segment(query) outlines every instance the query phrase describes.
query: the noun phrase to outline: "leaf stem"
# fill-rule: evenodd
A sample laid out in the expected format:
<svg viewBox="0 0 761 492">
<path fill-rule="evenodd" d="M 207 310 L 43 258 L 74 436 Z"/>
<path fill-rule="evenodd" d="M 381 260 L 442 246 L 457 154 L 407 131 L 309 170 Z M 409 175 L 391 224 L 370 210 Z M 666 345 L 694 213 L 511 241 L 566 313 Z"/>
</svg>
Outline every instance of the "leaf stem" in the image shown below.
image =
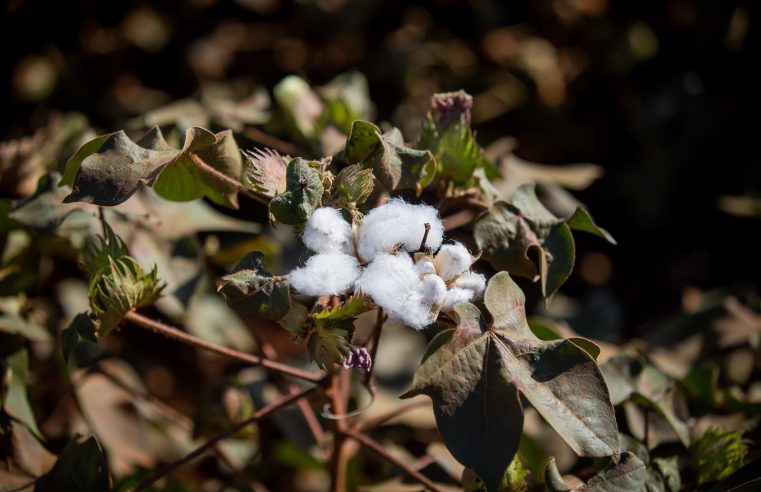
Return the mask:
<svg viewBox="0 0 761 492">
<path fill-rule="evenodd" d="M 290 394 L 273 403 L 262 408 L 256 412 L 249 418 L 237 424 L 218 434 L 182 458 L 160 469 L 153 472 L 148 478 L 133 489 L 133 492 L 139 492 L 145 490 L 157 481 L 184 464 L 202 455 L 207 451 L 211 449 L 220 441 L 237 433 L 246 427 L 262 419 L 270 414 L 299 400 L 318 388 L 320 386 L 313 386 Z"/>
<path fill-rule="evenodd" d="M 209 342 L 179 330 L 173 327 L 146 317 L 134 311 L 130 311 L 125 315 L 125 319 L 140 327 L 210 352 L 215 353 L 255 365 L 261 366 L 274 371 L 307 381 L 315 383 L 321 382 L 324 378 L 321 372 L 308 371 L 290 366 L 282 363 L 242 352 Z"/>
<path fill-rule="evenodd" d="M 419 482 L 433 492 L 444 492 L 442 488 L 440 487 L 427 477 L 421 473 L 391 454 L 380 444 L 365 434 L 355 430 L 350 429 L 345 431 L 346 435 L 357 441 L 365 447 L 373 451 L 379 456 L 397 467 L 409 476 Z"/>
<path fill-rule="evenodd" d="M 256 193 L 240 182 L 224 174 L 205 163 L 201 157 L 191 151 L 188 155 L 192 162 L 204 173 L 219 181 L 223 182 L 230 187 L 254 200 L 259 202 L 267 206 L 269 205 L 269 199 Z"/>
</svg>

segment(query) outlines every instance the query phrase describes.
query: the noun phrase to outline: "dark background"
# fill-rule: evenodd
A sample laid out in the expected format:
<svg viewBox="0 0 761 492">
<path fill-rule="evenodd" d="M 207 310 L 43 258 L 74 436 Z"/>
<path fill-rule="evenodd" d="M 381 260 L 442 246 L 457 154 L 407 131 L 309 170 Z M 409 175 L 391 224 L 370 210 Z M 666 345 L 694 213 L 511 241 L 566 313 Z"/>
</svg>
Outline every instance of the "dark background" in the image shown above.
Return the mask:
<svg viewBox="0 0 761 492">
<path fill-rule="evenodd" d="M 286 74 L 296 73 L 317 85 L 338 74 L 355 68 L 367 76 L 378 119 L 400 126 L 410 140 L 432 92 L 464 89 L 477 97 L 473 121 L 483 145 L 505 135 L 517 137 L 520 157 L 544 163 L 593 162 L 604 167 L 606 175 L 587 189 L 575 193 L 619 242 L 615 248 L 592 238 L 579 237 L 579 259 L 597 251 L 610 258 L 613 266 L 611 281 L 596 285 L 577 273 L 563 290 L 583 302 L 577 319 L 602 327 L 596 337 L 618 339 L 653 329 L 647 323 L 678 312 L 685 289 L 755 289 L 761 270 L 757 218 L 731 215 L 719 209 L 718 198 L 724 195 L 755 195 L 761 190 L 761 172 L 758 165 L 759 99 L 757 6 L 754 2 L 711 1 L 609 2 L 605 0 L 376 2 L 331 0 L 291 3 L 274 0 L 184 0 L 147 2 L 4 0 L 0 12 L 0 58 L 5 76 L 1 81 L 0 140 L 30 135 L 55 111 L 85 113 L 94 127 L 108 131 L 123 128 L 130 118 L 175 99 L 190 96 L 207 82 L 245 79 L 269 89 Z"/>
</svg>

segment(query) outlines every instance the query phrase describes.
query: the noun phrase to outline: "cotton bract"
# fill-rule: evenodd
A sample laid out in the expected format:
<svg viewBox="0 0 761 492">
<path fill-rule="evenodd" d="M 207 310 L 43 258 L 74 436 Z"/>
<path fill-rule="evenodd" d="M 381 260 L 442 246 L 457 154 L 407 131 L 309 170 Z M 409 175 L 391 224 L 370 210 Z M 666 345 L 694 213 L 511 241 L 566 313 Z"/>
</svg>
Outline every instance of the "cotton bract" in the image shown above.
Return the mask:
<svg viewBox="0 0 761 492">
<path fill-rule="evenodd" d="M 379 254 L 389 251 L 394 246 L 400 243 L 407 252 L 413 252 L 419 249 L 425 233 L 425 223 L 430 224 L 430 229 L 424 246 L 434 250 L 440 247 L 443 240 L 443 226 L 436 209 L 427 205 L 415 205 L 407 203 L 400 199 L 392 199 L 385 204 L 370 211 L 363 219 L 359 229 L 358 253 L 361 259 L 366 262 L 370 261 Z"/>
<path fill-rule="evenodd" d="M 309 258 L 305 265 L 292 271 L 288 276 L 288 280 L 292 287 L 300 293 L 311 296 L 340 295 L 349 291 L 360 276 L 361 270 L 359 263 L 354 256 L 341 253 L 319 253 Z"/>
<path fill-rule="evenodd" d="M 351 225 L 343 219 L 339 210 L 331 207 L 322 207 L 315 210 L 315 211 L 306 223 L 302 238 L 306 247 L 315 252 L 322 253 L 340 253 L 353 254 Z"/>
</svg>

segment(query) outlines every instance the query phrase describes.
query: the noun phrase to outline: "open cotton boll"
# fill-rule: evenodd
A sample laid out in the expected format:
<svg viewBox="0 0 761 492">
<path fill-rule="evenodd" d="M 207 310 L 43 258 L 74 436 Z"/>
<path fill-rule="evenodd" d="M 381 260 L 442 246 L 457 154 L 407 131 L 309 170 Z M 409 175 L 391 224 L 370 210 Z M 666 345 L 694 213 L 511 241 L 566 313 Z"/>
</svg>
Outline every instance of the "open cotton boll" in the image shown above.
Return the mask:
<svg viewBox="0 0 761 492">
<path fill-rule="evenodd" d="M 415 263 L 415 269 L 421 277 L 427 275 L 436 274 L 436 270 L 434 265 L 432 261 L 427 258 L 422 258 Z"/>
<path fill-rule="evenodd" d="M 443 240 L 443 226 L 436 209 L 427 205 L 415 205 L 407 203 L 400 199 L 392 199 L 387 203 L 370 211 L 364 218 L 359 229 L 358 252 L 363 261 L 370 261 L 377 255 L 388 250 L 397 244 L 401 244 L 407 252 L 412 252 L 419 249 L 425 233 L 425 223 L 430 224 L 430 229 L 424 246 L 433 249 L 439 248 Z"/>
<path fill-rule="evenodd" d="M 339 210 L 331 207 L 323 207 L 316 209 L 305 225 L 304 231 L 302 235 L 302 239 L 306 247 L 315 252 L 322 253 L 342 253 L 351 254 L 353 249 L 352 244 L 352 237 L 351 226 L 347 221 L 343 219 Z"/>
<path fill-rule="evenodd" d="M 459 276 L 470 269 L 473 260 L 467 248 L 460 241 L 455 243 L 443 245 L 434 259 L 434 263 L 437 272 L 445 281 L 449 281 Z"/>
<path fill-rule="evenodd" d="M 445 299 L 447 292 L 447 287 L 445 281 L 437 275 L 433 274 L 429 274 L 422 278 L 423 286 L 423 295 L 425 300 L 433 306 L 441 306 Z"/>
<path fill-rule="evenodd" d="M 475 298 L 475 294 L 472 290 L 454 287 L 447 292 L 442 305 L 442 310 L 451 310 L 458 304 L 471 301 Z"/>
<path fill-rule="evenodd" d="M 288 280 L 292 287 L 300 293 L 311 296 L 334 295 L 340 295 L 350 290 L 361 274 L 361 270 L 358 260 L 353 256 L 340 253 L 319 253 L 309 258 L 305 265 L 292 271 L 288 276 Z"/>
<path fill-rule="evenodd" d="M 474 299 L 478 298 L 484 293 L 486 282 L 485 276 L 471 271 L 468 271 L 460 276 L 455 282 L 454 287 L 469 290 L 474 293 Z"/>
<path fill-rule="evenodd" d="M 376 256 L 365 269 L 354 288 L 360 290 L 385 311 L 390 318 L 416 329 L 420 329 L 433 322 L 435 318 L 431 311 L 432 301 L 425 294 L 425 285 L 418 274 L 410 257 L 406 254 L 392 255 L 383 253 Z"/>
</svg>

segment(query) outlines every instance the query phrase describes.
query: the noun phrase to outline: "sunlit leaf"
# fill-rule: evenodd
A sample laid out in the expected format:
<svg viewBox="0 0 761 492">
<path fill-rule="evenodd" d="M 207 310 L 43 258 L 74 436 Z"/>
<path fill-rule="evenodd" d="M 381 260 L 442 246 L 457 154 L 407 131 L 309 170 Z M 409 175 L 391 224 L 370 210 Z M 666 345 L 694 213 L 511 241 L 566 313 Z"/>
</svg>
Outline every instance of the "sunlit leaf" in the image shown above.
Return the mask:
<svg viewBox="0 0 761 492">
<path fill-rule="evenodd" d="M 320 172 L 314 167 L 318 163 L 311 163 L 300 158 L 289 161 L 286 172 L 286 191 L 272 199 L 269 209 L 275 220 L 284 224 L 296 225 L 304 223 L 309 218 L 316 208 L 320 206 L 324 190 Z"/>
<path fill-rule="evenodd" d="M 618 432 L 608 391 L 599 369 L 591 356 L 567 339 L 547 342 L 538 339 L 530 331 L 525 315 L 523 294 L 505 271 L 491 278 L 484 295 L 484 301 L 493 321 L 491 325 L 475 306 L 467 303 L 456 305 L 457 327 L 442 332 L 433 339 L 415 376 L 410 390 L 404 395 L 428 394 L 433 400 L 437 424 L 447 446 L 456 458 L 477 473 L 491 491 L 496 491 L 504 472 L 518 448 L 522 427 L 523 414 L 519 397 L 519 391 L 577 453 L 584 456 L 610 456 L 618 453 Z"/>
<path fill-rule="evenodd" d="M 621 454 L 618 462 L 611 463 L 609 467 L 590 478 L 584 486 L 572 489 L 563 482 L 557 469 L 554 458 L 549 459 L 545 472 L 545 483 L 549 491 L 557 492 L 573 490 L 580 492 L 623 492 L 640 491 L 645 483 L 646 473 L 646 466 L 634 453 L 626 452 Z"/>
</svg>

